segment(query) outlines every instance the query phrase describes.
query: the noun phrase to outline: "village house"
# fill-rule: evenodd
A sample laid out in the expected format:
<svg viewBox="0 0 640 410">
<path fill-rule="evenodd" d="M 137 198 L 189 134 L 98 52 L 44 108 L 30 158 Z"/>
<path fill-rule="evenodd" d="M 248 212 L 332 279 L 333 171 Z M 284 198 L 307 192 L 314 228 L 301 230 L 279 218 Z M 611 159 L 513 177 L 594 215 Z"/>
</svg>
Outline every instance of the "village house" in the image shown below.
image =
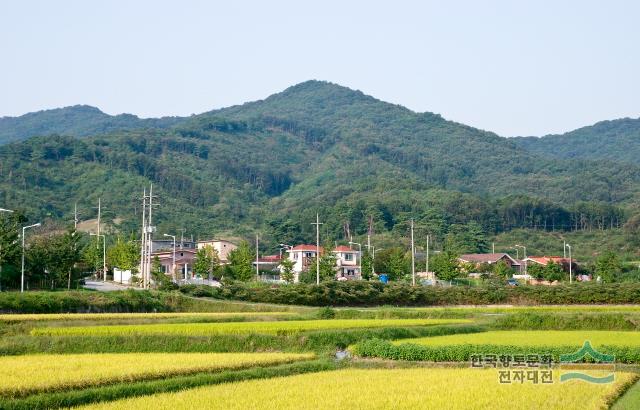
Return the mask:
<svg viewBox="0 0 640 410">
<path fill-rule="evenodd" d="M 167 275 L 178 280 L 186 280 L 194 278 L 193 267 L 197 250 L 210 246 L 217 251 L 221 264 L 228 264 L 228 256 L 231 251 L 238 247 L 231 242 L 224 240 L 213 239 L 206 241 L 175 241 L 175 273 L 173 267 L 174 250 L 173 249 L 174 243 L 172 239 L 159 239 L 152 241 L 152 259 L 158 258 L 161 265 L 161 271 Z"/>
<path fill-rule="evenodd" d="M 307 270 L 311 262 L 314 261 L 317 255 L 323 253 L 323 248 L 315 245 L 308 245 L 304 244 L 292 247 L 287 250 L 288 258 L 294 262 L 293 270 L 294 274 L 294 281 L 295 283 L 299 282 L 299 274 Z"/>
<path fill-rule="evenodd" d="M 226 240 L 216 239 L 212 239 L 210 240 L 201 240 L 196 243 L 197 250 L 203 249 L 208 246 L 212 247 L 217 253 L 219 260 L 220 264 L 229 264 L 229 258 L 228 260 L 229 253 L 238 248 L 236 245 Z"/>
<path fill-rule="evenodd" d="M 336 258 L 336 278 L 339 280 L 346 280 L 361 279 L 361 269 L 360 262 L 358 259 L 358 251 L 356 251 L 347 246 L 341 245 L 343 246 L 337 246 L 332 252 Z"/>
<path fill-rule="evenodd" d="M 152 253 L 152 258 L 158 258 L 161 265 L 161 271 L 166 274 L 177 280 L 189 279 L 193 277 L 193 266 L 196 252 L 195 249 L 181 249 L 177 248 L 175 252 L 175 262 L 176 266 L 174 275 L 173 266 L 173 250 L 163 250 Z"/>
<path fill-rule="evenodd" d="M 569 267 L 571 264 L 572 271 L 575 273 L 578 267 L 575 259 L 571 259 L 563 257 L 557 256 L 532 256 L 524 259 L 523 262 L 526 262 L 529 267 L 533 264 L 536 264 L 544 266 L 548 265 L 550 263 L 555 263 L 560 265 L 565 272 L 569 272 Z"/>
<path fill-rule="evenodd" d="M 496 264 L 501 261 L 505 262 L 508 266 L 518 272 L 521 270 L 521 265 L 520 261 L 516 260 L 506 253 L 488 253 L 486 254 L 468 254 L 462 255 L 457 259 L 461 262 L 471 264 L 477 268 L 484 264 L 492 265 Z"/>
</svg>

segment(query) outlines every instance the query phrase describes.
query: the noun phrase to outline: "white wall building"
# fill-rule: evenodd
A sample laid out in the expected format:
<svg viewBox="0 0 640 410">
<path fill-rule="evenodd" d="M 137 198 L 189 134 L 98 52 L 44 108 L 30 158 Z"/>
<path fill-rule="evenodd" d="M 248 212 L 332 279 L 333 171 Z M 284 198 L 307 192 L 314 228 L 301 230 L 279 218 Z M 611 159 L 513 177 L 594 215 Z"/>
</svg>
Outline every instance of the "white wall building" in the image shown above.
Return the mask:
<svg viewBox="0 0 640 410">
<path fill-rule="evenodd" d="M 332 251 L 336 258 L 336 278 L 339 280 L 361 279 L 361 270 L 359 252 L 350 248 L 347 246 L 342 245 L 337 247 Z"/>
<path fill-rule="evenodd" d="M 293 270 L 294 272 L 294 281 L 295 283 L 299 282 L 299 274 L 302 272 L 307 270 L 311 262 L 314 261 L 317 256 L 318 252 L 318 248 L 314 245 L 297 245 L 287 250 L 288 258 L 294 262 Z M 321 246 L 319 250 L 321 254 L 323 250 Z"/>
<path fill-rule="evenodd" d="M 212 239 L 210 240 L 203 240 L 197 242 L 197 249 L 199 250 L 207 246 L 211 246 L 215 250 L 216 250 L 221 264 L 226 264 L 229 262 L 228 257 L 229 253 L 238 248 L 236 245 L 230 242 L 225 240 Z"/>
</svg>

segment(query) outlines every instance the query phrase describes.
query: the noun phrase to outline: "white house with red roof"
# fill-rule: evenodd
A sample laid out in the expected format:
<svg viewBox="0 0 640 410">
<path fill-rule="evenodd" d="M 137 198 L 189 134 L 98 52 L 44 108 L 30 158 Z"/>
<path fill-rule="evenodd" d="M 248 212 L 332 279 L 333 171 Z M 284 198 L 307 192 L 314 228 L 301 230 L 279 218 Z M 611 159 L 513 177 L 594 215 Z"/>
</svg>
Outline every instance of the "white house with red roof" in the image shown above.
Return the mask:
<svg viewBox="0 0 640 410">
<path fill-rule="evenodd" d="M 299 274 L 308 269 L 310 263 L 315 260 L 316 257 L 323 252 L 323 248 L 312 245 L 302 244 L 304 245 L 297 245 L 287 250 L 288 258 L 294 262 L 293 270 L 294 272 L 294 281 L 295 283 L 299 282 Z"/>
<path fill-rule="evenodd" d="M 336 278 L 339 280 L 346 280 L 361 279 L 361 268 L 358 255 L 359 251 L 354 250 L 347 246 L 342 245 L 336 247 L 332 252 L 336 258 Z"/>
</svg>

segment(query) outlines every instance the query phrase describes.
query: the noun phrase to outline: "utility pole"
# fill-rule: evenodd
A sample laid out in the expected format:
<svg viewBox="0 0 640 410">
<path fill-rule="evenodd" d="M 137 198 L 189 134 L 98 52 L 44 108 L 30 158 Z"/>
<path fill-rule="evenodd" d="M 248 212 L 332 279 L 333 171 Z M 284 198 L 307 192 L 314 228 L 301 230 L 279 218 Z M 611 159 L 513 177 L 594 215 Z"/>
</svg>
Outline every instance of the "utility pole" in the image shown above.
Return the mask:
<svg viewBox="0 0 640 410">
<path fill-rule="evenodd" d="M 147 258 L 147 278 L 146 276 L 147 289 L 150 285 L 151 271 L 152 266 L 151 257 L 153 250 L 153 229 L 152 220 L 153 198 L 153 184 L 150 184 L 149 199 L 148 227 L 148 236 L 147 243 L 148 247 Z"/>
<path fill-rule="evenodd" d="M 495 254 L 495 242 L 492 242 L 492 253 Z"/>
<path fill-rule="evenodd" d="M 369 253 L 371 246 L 371 238 L 372 230 L 373 218 L 371 215 L 369 218 L 368 228 L 367 241 L 367 249 Z"/>
<path fill-rule="evenodd" d="M 90 236 L 97 236 L 99 242 L 100 237 L 103 241 L 103 281 L 106 282 L 106 235 L 102 234 L 100 234 L 90 233 Z"/>
<path fill-rule="evenodd" d="M 416 286 L 415 265 L 415 256 L 414 235 L 414 221 L 415 220 L 411 219 L 411 260 L 412 282 L 412 286 Z"/>
<path fill-rule="evenodd" d="M 567 247 L 566 240 L 563 240 L 563 258 L 566 258 L 567 254 L 566 256 L 566 249 Z"/>
<path fill-rule="evenodd" d="M 97 227 L 97 235 L 96 246 L 98 249 L 99 245 L 100 228 L 101 222 L 101 198 L 98 198 L 98 208 Z"/>
<path fill-rule="evenodd" d="M 319 285 L 320 283 L 320 272 L 319 270 L 320 266 L 320 238 L 319 234 L 320 230 L 320 225 L 322 225 L 323 224 L 319 222 L 319 215 L 317 212 L 316 217 L 316 222 L 311 224 L 316 226 L 316 284 Z"/>
<path fill-rule="evenodd" d="M 569 269 L 570 279 L 570 283 L 572 283 L 572 277 L 573 279 L 572 272 L 572 258 L 571 249 L 571 245 L 565 243 L 565 248 L 568 248 L 569 250 Z"/>
<path fill-rule="evenodd" d="M 258 281 L 260 280 L 259 269 L 259 237 L 257 233 L 256 236 L 256 280 Z"/>
<path fill-rule="evenodd" d="M 143 282 L 143 287 L 146 288 L 146 284 L 145 280 L 146 274 L 146 240 L 147 236 L 146 231 L 147 231 L 146 224 L 146 187 L 144 187 L 143 195 L 142 220 L 142 228 L 141 247 L 140 268 L 140 272 L 141 278 Z"/>
<path fill-rule="evenodd" d="M 175 270 L 176 270 L 176 236 L 174 235 L 164 234 L 163 236 L 167 237 L 171 237 L 173 241 L 172 263 L 172 277 L 174 281 L 174 283 L 177 282 L 177 278 Z"/>
<path fill-rule="evenodd" d="M 180 243 L 181 249 L 185 248 L 184 247 L 184 234 L 186 231 L 185 227 L 178 230 L 181 232 Z"/>
<path fill-rule="evenodd" d="M 430 241 L 429 235 L 427 235 L 426 240 L 426 275 L 430 274 L 429 273 L 429 239 Z"/>
<path fill-rule="evenodd" d="M 25 263 L 25 231 L 30 228 L 37 227 L 41 225 L 41 223 L 37 223 L 32 225 L 26 226 L 22 228 L 22 250 L 21 271 L 21 293 L 25 292 L 24 291 L 24 285 Z"/>
<path fill-rule="evenodd" d="M 77 202 L 75 202 L 74 207 L 74 231 L 77 230 L 78 217 L 77 206 Z"/>
</svg>

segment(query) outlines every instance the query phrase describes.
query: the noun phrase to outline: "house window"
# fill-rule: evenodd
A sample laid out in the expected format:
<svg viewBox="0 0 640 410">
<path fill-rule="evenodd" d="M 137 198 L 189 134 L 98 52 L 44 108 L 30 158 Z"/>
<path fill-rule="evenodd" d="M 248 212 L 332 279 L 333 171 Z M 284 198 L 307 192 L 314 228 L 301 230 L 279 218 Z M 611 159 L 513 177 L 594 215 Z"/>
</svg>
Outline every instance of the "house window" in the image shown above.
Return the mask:
<svg viewBox="0 0 640 410">
<path fill-rule="evenodd" d="M 353 254 L 349 253 L 345 253 L 344 256 L 345 260 L 348 261 L 352 261 L 353 259 Z"/>
<path fill-rule="evenodd" d="M 306 252 L 305 255 L 306 258 L 311 258 L 315 256 L 313 252 Z"/>
</svg>

